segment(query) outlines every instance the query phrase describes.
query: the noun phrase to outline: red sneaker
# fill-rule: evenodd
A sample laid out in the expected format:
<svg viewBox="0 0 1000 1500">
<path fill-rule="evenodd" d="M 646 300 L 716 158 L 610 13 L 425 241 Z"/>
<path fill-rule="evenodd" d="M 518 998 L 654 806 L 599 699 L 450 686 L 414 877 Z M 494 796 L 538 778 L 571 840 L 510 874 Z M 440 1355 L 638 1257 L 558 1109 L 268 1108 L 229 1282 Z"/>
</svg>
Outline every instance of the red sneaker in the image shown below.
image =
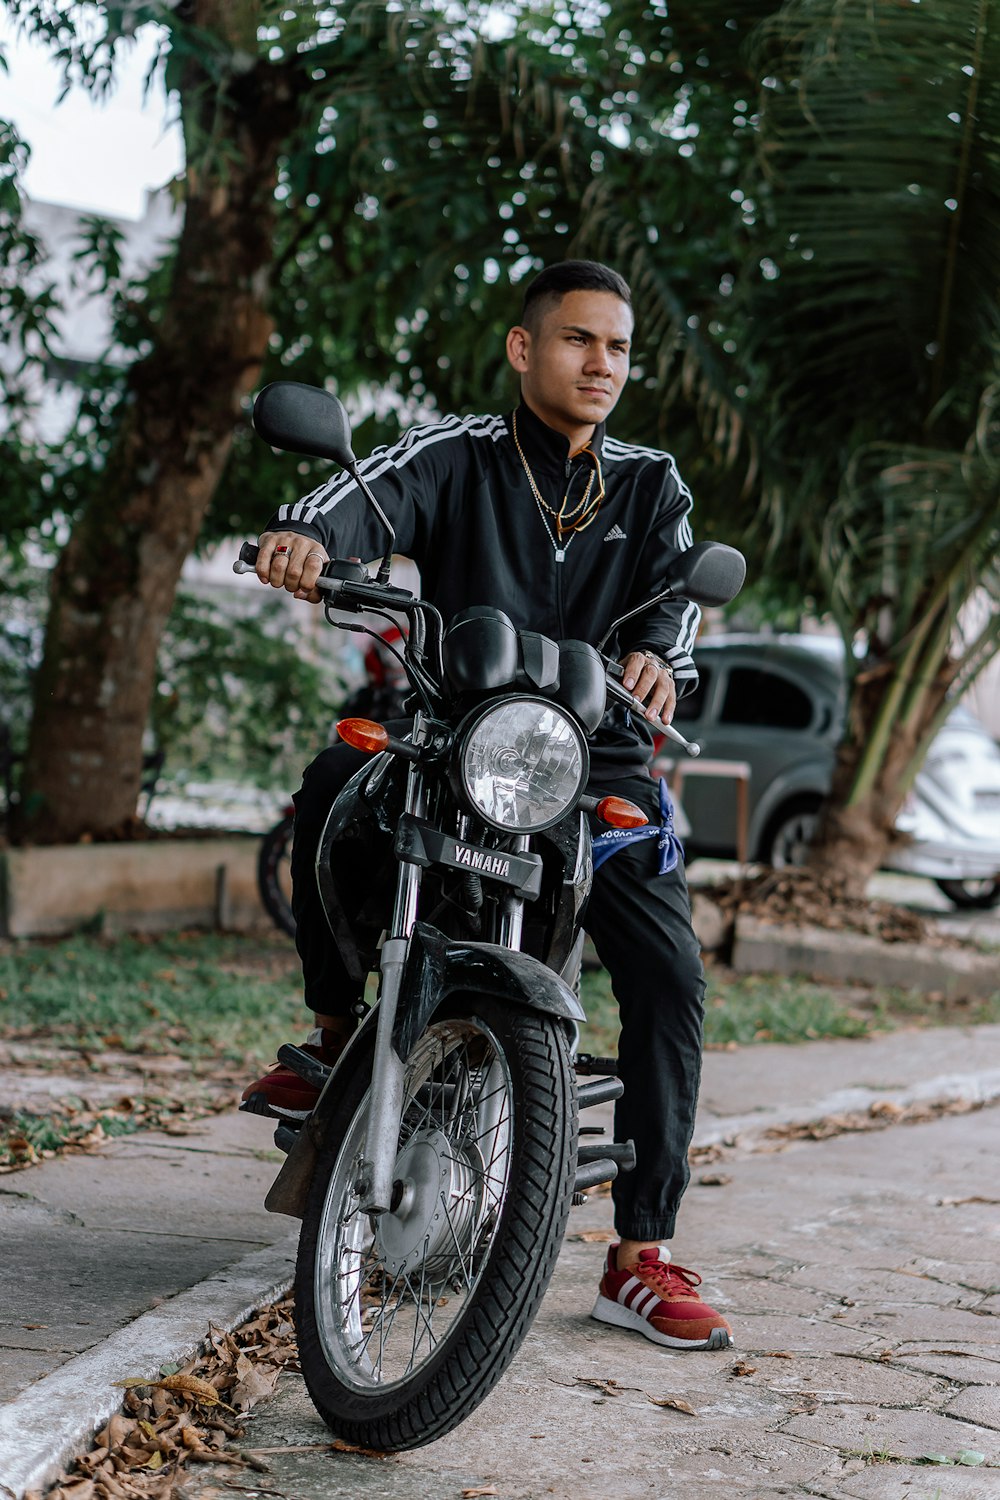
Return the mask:
<svg viewBox="0 0 1000 1500">
<path fill-rule="evenodd" d="M 731 1330 L 725 1319 L 702 1300 L 697 1290 L 702 1278 L 696 1273 L 671 1263 L 669 1250 L 665 1245 L 641 1250 L 638 1264 L 621 1270 L 617 1268 L 618 1244 L 609 1248 L 606 1267 L 591 1316 L 597 1320 L 617 1327 L 639 1332 L 654 1343 L 678 1349 L 725 1349 L 734 1346 Z"/>
<path fill-rule="evenodd" d="M 262 1077 L 248 1086 L 241 1095 L 240 1110 L 273 1118 L 304 1121 L 312 1111 L 319 1097 L 319 1089 L 307 1082 L 287 1066 L 279 1063 Z M 335 1063 L 348 1043 L 349 1035 L 325 1028 L 316 1028 L 300 1049 L 330 1066 Z"/>
</svg>

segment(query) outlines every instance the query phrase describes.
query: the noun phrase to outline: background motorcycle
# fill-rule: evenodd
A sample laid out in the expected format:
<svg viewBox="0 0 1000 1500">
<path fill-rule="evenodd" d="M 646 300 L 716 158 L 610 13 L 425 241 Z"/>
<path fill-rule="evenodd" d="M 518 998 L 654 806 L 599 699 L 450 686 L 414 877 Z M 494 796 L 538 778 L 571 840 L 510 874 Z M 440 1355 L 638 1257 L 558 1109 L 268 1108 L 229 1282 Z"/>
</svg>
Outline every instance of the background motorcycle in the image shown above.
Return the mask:
<svg viewBox="0 0 1000 1500">
<path fill-rule="evenodd" d="M 404 665 L 397 653 L 403 640 L 402 632 L 393 624 L 377 632 L 372 631 L 372 640 L 364 654 L 366 679 L 341 706 L 341 717 L 366 717 L 381 720 L 394 720 L 404 717 L 403 703 L 408 687 Z M 290 936 L 295 936 L 295 921 L 291 905 L 291 881 L 290 868 L 295 806 L 290 802 L 283 809 L 280 819 L 262 838 L 258 853 L 257 870 L 258 888 L 263 906 L 277 927 Z"/>
<path fill-rule="evenodd" d="M 408 620 L 405 661 L 416 704 L 411 738 L 398 741 L 370 720 L 341 721 L 340 737 L 375 754 L 336 797 L 320 841 L 315 869 L 332 933 L 355 981 L 379 973 L 378 999 L 332 1071 L 296 1047 L 282 1047 L 279 1058 L 322 1087 L 318 1103 L 300 1131 L 281 1125 L 274 1139 L 289 1153 L 265 1206 L 303 1218 L 296 1269 L 295 1314 L 301 1366 L 310 1395 L 327 1425 L 350 1442 L 385 1451 L 421 1446 L 445 1434 L 473 1411 L 500 1378 L 530 1327 L 555 1264 L 572 1197 L 635 1163 L 632 1143 L 577 1145 L 577 1110 L 621 1095 L 622 1083 L 612 1076 L 578 1087 L 576 1075 L 601 1065 L 573 1055 L 577 1024 L 586 1018 L 572 987 L 583 939 L 581 916 L 592 878 L 588 813 L 621 827 L 644 824 L 646 815 L 620 799 L 587 797 L 587 736 L 596 729 L 611 698 L 645 710 L 620 684 L 621 667 L 586 642 L 557 642 L 514 627 L 501 611 L 483 606 L 461 611 L 446 631 L 434 606 L 388 583 L 393 529 L 357 471 L 345 412 L 335 398 L 309 387 L 279 382 L 258 396 L 253 423 L 270 446 L 332 458 L 351 473 L 388 533 L 387 547 L 374 579 L 357 563 L 333 560 L 320 578 L 331 624 L 337 611 L 389 610 Z M 739 591 L 746 567 L 739 552 L 705 542 L 677 558 L 659 596 L 721 605 Z M 250 570 L 257 548 L 244 546 L 236 571 Z"/>
</svg>

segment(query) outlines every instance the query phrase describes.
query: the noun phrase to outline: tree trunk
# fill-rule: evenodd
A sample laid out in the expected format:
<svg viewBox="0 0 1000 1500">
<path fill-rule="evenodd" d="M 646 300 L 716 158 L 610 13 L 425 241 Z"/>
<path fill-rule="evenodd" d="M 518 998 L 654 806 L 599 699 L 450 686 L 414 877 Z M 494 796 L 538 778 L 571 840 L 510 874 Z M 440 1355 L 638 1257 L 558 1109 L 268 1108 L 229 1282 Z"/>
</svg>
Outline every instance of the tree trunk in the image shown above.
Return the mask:
<svg viewBox="0 0 1000 1500">
<path fill-rule="evenodd" d="M 806 866 L 823 885 L 853 899 L 863 899 L 869 880 L 886 862 L 893 844 L 905 837 L 895 832 L 895 820 L 905 801 L 956 672 L 956 665 L 945 653 L 915 681 L 907 681 L 888 667 L 861 674 L 854 682 L 849 709 L 849 729 L 840 745 L 830 792 Z M 879 722 L 894 694 L 902 707 L 889 726 L 883 749 L 879 750 Z"/>
<path fill-rule="evenodd" d="M 187 139 L 210 140 L 187 165 L 185 212 L 169 300 L 150 355 L 129 374 L 121 429 L 107 464 L 106 483 L 81 515 L 53 574 L 43 663 L 38 676 L 17 835 L 28 841 L 50 843 L 113 836 L 134 818 L 141 777 L 142 742 L 154 686 L 157 651 L 185 559 L 191 551 L 228 456 L 242 401 L 258 377 L 272 326 L 264 305 L 271 259 L 278 152 L 295 119 L 294 93 L 289 76 L 238 45 L 255 34 L 257 4 L 197 0 L 197 23 L 227 44 L 240 61 L 221 88 L 191 59 L 180 90 Z"/>
</svg>

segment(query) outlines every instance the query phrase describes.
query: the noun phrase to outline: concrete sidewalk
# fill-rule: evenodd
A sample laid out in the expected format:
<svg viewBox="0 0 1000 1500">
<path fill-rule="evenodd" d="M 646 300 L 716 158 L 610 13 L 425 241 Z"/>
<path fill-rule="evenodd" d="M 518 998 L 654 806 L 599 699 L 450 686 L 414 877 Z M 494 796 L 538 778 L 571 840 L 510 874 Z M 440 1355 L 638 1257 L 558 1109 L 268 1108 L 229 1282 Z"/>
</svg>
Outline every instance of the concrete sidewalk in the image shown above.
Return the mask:
<svg viewBox="0 0 1000 1500">
<path fill-rule="evenodd" d="M 763 1046 L 707 1054 L 696 1144 L 723 1154 L 722 1166 L 695 1167 L 675 1254 L 706 1272 L 706 1293 L 734 1321 L 738 1356 L 755 1369 L 735 1374 L 736 1356 L 671 1356 L 638 1339 L 588 1322 L 602 1250 L 572 1236 L 611 1225 L 610 1203 L 599 1197 L 575 1212 L 552 1290 L 526 1346 L 501 1386 L 458 1432 L 427 1450 L 377 1466 L 323 1449 L 329 1438 L 291 1376 L 252 1427 L 254 1446 L 318 1445 L 319 1479 L 298 1471 L 277 1483 L 289 1496 L 450 1495 L 484 1483 L 514 1497 L 817 1494 L 835 1496 L 1000 1495 L 1000 1475 L 979 1468 L 905 1469 L 871 1464 L 871 1456 L 975 1450 L 1000 1463 L 1000 1109 L 946 1112 L 1000 1099 L 1000 1025 L 901 1032 L 870 1040 Z M 97 1154 L 55 1160 L 4 1178 L 0 1193 L 0 1349 L 0 1483 L 16 1496 L 42 1485 L 121 1401 L 116 1382 L 186 1357 L 213 1323 L 229 1327 L 285 1284 L 291 1272 L 296 1225 L 259 1207 L 278 1163 L 265 1122 L 233 1113 L 211 1118 L 182 1139 L 153 1133 L 119 1139 Z M 845 1130 L 901 1118 L 919 1104 L 940 1107 L 933 1122 L 790 1144 L 796 1126 L 835 1116 Z M 673 1392 L 693 1404 L 697 1418 L 653 1406 L 646 1397 Z M 594 1377 L 632 1388 L 613 1398 L 581 1382 Z M 209 1475 L 187 1476 L 184 1494 L 196 1498 Z M 846 1489 L 844 1465 L 861 1464 Z"/>
</svg>

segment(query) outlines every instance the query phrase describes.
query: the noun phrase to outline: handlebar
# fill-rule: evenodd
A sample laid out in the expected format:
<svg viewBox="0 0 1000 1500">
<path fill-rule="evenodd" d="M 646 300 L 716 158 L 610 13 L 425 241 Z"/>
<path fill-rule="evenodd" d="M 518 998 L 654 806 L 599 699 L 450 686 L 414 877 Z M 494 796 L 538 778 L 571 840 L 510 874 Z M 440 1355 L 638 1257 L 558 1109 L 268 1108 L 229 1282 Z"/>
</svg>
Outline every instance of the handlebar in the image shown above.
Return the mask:
<svg viewBox="0 0 1000 1500">
<path fill-rule="evenodd" d="M 415 602 L 413 594 L 409 591 L 373 580 L 363 565 L 357 562 L 336 559 L 326 562 L 314 587 L 327 596 L 329 605 L 345 606 L 349 605 L 373 607 L 403 607 Z M 241 546 L 239 557 L 232 565 L 234 573 L 243 574 L 254 571 L 259 552 L 257 544 L 245 543 Z"/>
<path fill-rule="evenodd" d="M 416 599 L 411 592 L 372 579 L 362 564 L 333 558 L 324 565 L 316 584 L 317 589 L 327 596 L 327 607 L 396 608 L 410 613 L 416 610 L 425 610 L 437 617 L 432 607 Z M 658 719 L 648 720 L 643 702 L 617 683 L 609 673 L 607 681 L 608 693 L 639 713 L 647 723 L 684 749 L 689 756 L 696 757 L 701 753 L 701 745 L 686 740 L 673 726 Z M 259 550 L 256 543 L 242 543 L 238 559 L 232 565 L 235 574 L 254 572 Z"/>
</svg>

